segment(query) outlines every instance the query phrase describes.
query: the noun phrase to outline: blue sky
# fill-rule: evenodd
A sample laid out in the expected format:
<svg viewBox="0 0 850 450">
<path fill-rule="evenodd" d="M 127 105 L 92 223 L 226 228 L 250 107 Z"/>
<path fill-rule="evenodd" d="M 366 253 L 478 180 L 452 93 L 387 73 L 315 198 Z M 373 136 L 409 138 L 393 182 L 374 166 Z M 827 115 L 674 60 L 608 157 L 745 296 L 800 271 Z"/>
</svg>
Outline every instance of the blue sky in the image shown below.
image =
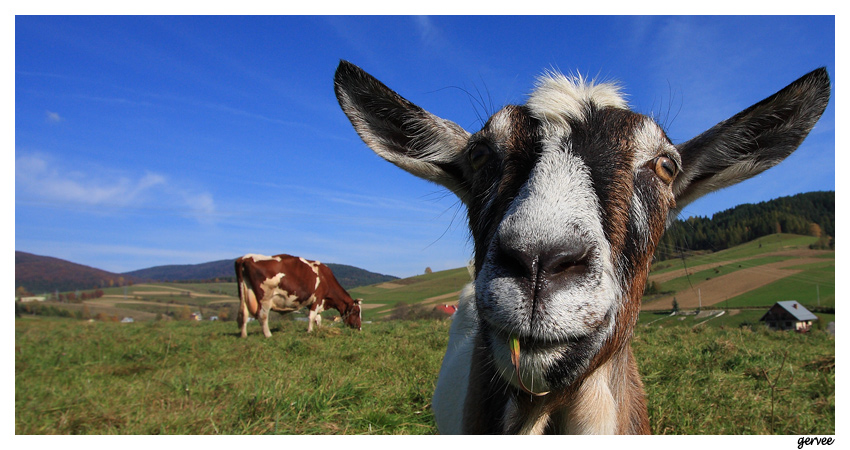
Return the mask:
<svg viewBox="0 0 850 450">
<path fill-rule="evenodd" d="M 356 63 L 413 102 L 474 132 L 481 126 L 481 119 L 507 103 L 522 103 L 539 73 L 552 68 L 621 82 L 634 110 L 657 117 L 674 142 L 682 142 L 771 94 L 811 70 L 824 65 L 835 79 L 835 21 L 833 17 L 647 17 L 228 17 L 66 17 L 18 16 L 15 20 L 15 249 L 120 272 L 167 264 L 194 264 L 252 253 L 287 253 L 402 276 L 463 266 L 471 255 L 463 208 L 447 190 L 418 179 L 378 158 L 362 143 L 339 108 L 333 93 L 332 76 L 340 58 Z M 807 191 L 835 189 L 835 111 L 833 102 L 801 148 L 779 166 L 751 180 L 692 203 L 683 215 L 708 215 L 734 206 Z"/>
</svg>

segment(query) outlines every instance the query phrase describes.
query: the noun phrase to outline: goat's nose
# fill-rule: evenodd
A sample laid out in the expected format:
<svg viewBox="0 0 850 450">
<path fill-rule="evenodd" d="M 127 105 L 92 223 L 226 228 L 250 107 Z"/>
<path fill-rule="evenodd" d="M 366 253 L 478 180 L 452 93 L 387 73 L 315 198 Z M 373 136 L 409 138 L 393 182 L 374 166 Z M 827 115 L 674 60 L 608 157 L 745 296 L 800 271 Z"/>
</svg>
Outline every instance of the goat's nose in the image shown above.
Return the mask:
<svg viewBox="0 0 850 450">
<path fill-rule="evenodd" d="M 542 249 L 536 249 L 532 247 L 513 245 L 503 240 L 499 242 L 499 247 L 501 259 L 500 264 L 515 276 L 526 278 L 534 282 L 560 280 L 567 277 L 583 275 L 587 271 L 591 252 L 589 246 L 579 242 L 571 243 L 565 243 Z"/>
</svg>

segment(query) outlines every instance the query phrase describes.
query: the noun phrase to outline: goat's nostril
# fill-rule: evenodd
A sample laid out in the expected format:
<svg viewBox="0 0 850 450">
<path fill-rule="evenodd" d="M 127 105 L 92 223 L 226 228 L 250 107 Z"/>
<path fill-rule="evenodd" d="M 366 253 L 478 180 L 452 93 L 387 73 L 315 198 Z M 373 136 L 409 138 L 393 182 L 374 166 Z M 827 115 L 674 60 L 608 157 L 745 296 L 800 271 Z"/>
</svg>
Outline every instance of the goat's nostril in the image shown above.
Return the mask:
<svg viewBox="0 0 850 450">
<path fill-rule="evenodd" d="M 563 247 L 541 252 L 521 250 L 521 246 L 507 245 L 502 240 L 499 244 L 499 250 L 496 263 L 504 271 L 513 276 L 535 280 L 543 278 L 555 278 L 565 276 L 576 276 L 585 274 L 588 270 L 592 252 L 592 247 L 577 245 L 569 248 Z"/>
<path fill-rule="evenodd" d="M 540 263 L 540 272 L 549 277 L 563 275 L 582 275 L 587 271 L 590 257 L 590 250 L 584 247 L 576 249 L 564 250 L 548 254 L 541 258 Z"/>
<path fill-rule="evenodd" d="M 500 244 L 500 250 L 498 263 L 503 269 L 516 276 L 525 277 L 531 277 L 535 275 L 537 271 L 537 257 L 512 246 Z"/>
</svg>

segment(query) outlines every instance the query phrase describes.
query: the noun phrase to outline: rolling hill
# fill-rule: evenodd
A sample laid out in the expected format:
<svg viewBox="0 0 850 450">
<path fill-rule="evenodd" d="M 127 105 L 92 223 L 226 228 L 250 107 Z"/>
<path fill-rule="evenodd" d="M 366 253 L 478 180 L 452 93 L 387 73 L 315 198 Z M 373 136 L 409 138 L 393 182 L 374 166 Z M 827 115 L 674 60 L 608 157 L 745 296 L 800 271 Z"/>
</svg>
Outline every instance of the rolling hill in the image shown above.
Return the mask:
<svg viewBox="0 0 850 450">
<path fill-rule="evenodd" d="M 83 265 L 52 257 L 36 255 L 20 251 L 15 251 L 15 288 L 22 286 L 30 292 L 37 294 L 58 291 L 63 292 L 78 289 L 92 289 L 96 287 L 106 287 L 119 284 L 120 280 L 136 282 L 140 280 L 130 275 L 113 273 Z"/>
<path fill-rule="evenodd" d="M 718 252 L 707 252 L 682 259 L 656 262 L 650 274 L 649 280 L 659 292 L 644 296 L 642 311 L 668 311 L 675 297 L 681 308 L 716 307 L 742 308 L 767 307 L 780 300 L 796 300 L 807 306 L 834 307 L 835 301 L 835 250 L 817 250 L 809 248 L 819 238 L 790 234 L 774 234 Z M 459 291 L 471 279 L 465 267 L 369 286 L 359 287 L 350 291 L 352 296 L 364 298 L 364 317 L 379 319 L 388 318 L 399 305 L 417 305 L 430 308 L 439 304 L 457 304 Z"/>
<path fill-rule="evenodd" d="M 15 288 L 22 286 L 28 291 L 37 294 L 59 291 L 87 290 L 99 287 L 117 286 L 123 282 L 160 281 L 204 281 L 217 279 L 233 281 L 234 277 L 233 259 L 227 259 L 198 264 L 158 266 L 124 273 L 113 273 L 53 257 L 36 255 L 16 250 L 15 259 Z M 386 282 L 395 280 L 399 277 L 374 273 L 353 266 L 329 263 L 329 266 L 342 286 L 347 289 L 354 287 Z"/>
<path fill-rule="evenodd" d="M 231 280 L 235 279 L 234 270 L 234 258 L 191 265 L 166 265 L 137 270 L 124 274 L 140 279 L 152 281 L 193 281 L 218 279 L 223 280 Z M 342 286 L 347 289 L 355 287 L 391 281 L 398 279 L 398 277 L 371 272 L 363 269 L 348 265 L 330 263 L 326 263 Z"/>
</svg>

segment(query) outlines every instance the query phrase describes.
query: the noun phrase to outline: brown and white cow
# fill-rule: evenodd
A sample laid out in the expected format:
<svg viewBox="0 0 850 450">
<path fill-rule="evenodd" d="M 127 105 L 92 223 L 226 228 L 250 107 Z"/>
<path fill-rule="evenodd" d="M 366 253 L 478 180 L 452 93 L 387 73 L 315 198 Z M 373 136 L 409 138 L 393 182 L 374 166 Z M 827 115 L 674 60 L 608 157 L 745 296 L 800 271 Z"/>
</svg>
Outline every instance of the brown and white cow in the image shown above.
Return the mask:
<svg viewBox="0 0 850 450">
<path fill-rule="evenodd" d="M 314 322 L 319 327 L 321 322 L 321 312 L 330 308 L 338 310 L 344 322 L 353 328 L 361 330 L 361 299 L 353 299 L 338 282 L 329 267 L 319 262 L 284 254 L 272 256 L 249 254 L 235 260 L 235 269 L 239 291 L 240 303 L 237 322 L 240 327 L 242 337 L 247 337 L 247 324 L 250 314 L 260 321 L 265 337 L 271 336 L 268 324 L 269 311 L 288 313 L 305 307 L 309 309 L 308 333 L 312 331 Z"/>
</svg>

